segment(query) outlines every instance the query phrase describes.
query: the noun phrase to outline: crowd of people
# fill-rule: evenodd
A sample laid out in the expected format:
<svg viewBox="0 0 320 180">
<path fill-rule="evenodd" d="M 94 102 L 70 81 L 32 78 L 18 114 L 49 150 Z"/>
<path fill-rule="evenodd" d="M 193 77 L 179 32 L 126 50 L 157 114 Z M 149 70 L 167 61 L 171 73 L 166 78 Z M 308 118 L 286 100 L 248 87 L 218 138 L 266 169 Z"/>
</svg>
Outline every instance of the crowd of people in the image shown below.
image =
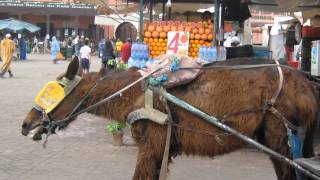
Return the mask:
<svg viewBox="0 0 320 180">
<path fill-rule="evenodd" d="M 66 38 L 62 41 L 59 41 L 54 35 L 51 39 L 45 38 L 44 42 L 40 42 L 36 35 L 32 41 L 20 35 L 16 38 L 12 38 L 11 34 L 6 34 L 0 45 L 0 55 L 2 62 L 0 75 L 1 79 L 8 71 L 10 77 L 14 77 L 10 67 L 12 60 L 14 59 L 27 60 L 27 52 L 31 53 L 35 53 L 50 52 L 52 56 L 52 62 L 55 64 L 62 59 L 61 49 L 67 47 L 72 49 L 72 55 L 78 57 L 80 61 L 80 68 L 79 75 L 90 72 L 90 66 L 92 58 L 96 50 L 101 60 L 101 67 L 106 68 L 110 70 L 116 68 L 116 63 L 127 63 L 131 55 L 132 39 L 128 38 L 126 42 L 122 42 L 120 39 L 116 40 L 113 38 L 109 39 L 103 38 L 99 43 L 98 47 L 95 47 L 94 43 L 87 38 L 83 36 L 76 36 L 74 39 L 70 38 Z M 17 57 L 13 57 L 16 51 Z"/>
</svg>

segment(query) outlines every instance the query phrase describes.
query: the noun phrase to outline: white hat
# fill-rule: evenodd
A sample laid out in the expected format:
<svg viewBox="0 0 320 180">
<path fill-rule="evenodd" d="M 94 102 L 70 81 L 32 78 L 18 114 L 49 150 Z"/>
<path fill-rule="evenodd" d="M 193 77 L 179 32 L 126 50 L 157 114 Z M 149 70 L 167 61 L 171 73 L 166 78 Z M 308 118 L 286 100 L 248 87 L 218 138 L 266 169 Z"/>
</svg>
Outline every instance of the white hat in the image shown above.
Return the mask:
<svg viewBox="0 0 320 180">
<path fill-rule="evenodd" d="M 11 34 L 6 34 L 5 36 L 6 38 L 10 38 L 11 36 Z"/>
</svg>

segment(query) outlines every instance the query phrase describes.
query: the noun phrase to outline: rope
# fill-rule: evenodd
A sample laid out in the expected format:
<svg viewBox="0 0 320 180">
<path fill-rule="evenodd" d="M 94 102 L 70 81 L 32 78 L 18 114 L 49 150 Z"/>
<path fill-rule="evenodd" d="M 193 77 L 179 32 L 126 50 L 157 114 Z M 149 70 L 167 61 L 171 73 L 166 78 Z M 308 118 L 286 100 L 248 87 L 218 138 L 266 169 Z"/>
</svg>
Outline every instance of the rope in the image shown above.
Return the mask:
<svg viewBox="0 0 320 180">
<path fill-rule="evenodd" d="M 103 104 L 108 101 L 120 95 L 125 91 L 127 90 L 141 81 L 145 79 L 154 73 L 161 69 L 161 67 L 158 68 L 150 72 L 144 76 L 126 86 L 108 97 L 103 99 L 100 101 L 76 113 L 71 114 L 71 115 L 64 119 L 55 121 L 54 124 L 58 125 L 58 126 L 62 124 L 60 123 L 65 123 L 69 120 L 81 114 L 89 111 L 94 109 L 102 104 Z M 80 107 L 82 104 L 82 100 L 76 107 L 73 111 L 74 113 L 76 110 L 76 108 Z"/>
</svg>

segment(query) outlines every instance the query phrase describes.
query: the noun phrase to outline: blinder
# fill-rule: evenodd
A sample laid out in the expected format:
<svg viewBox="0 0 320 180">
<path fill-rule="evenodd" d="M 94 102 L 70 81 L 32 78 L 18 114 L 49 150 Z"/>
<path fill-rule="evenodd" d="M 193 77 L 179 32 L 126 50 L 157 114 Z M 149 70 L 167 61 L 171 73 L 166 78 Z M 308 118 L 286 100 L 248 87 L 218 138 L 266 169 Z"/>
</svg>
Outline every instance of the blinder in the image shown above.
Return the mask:
<svg viewBox="0 0 320 180">
<path fill-rule="evenodd" d="M 34 108 L 39 111 L 44 112 L 42 113 L 48 114 L 54 110 L 75 88 L 80 83 L 81 79 L 81 77 L 77 76 L 72 80 L 70 80 L 64 77 L 62 80 L 48 82 L 41 90 L 38 94 L 35 99 L 35 104 Z"/>
</svg>

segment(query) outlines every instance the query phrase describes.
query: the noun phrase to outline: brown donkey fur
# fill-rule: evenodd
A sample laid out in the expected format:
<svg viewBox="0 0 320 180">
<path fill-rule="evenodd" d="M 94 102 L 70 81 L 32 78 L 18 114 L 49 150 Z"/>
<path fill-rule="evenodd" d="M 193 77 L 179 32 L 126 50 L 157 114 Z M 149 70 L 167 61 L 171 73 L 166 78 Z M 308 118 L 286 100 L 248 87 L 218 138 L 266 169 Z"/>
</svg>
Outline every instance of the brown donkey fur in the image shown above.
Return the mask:
<svg viewBox="0 0 320 180">
<path fill-rule="evenodd" d="M 167 91 L 207 113 L 217 117 L 223 117 L 241 111 L 254 108 L 261 108 L 265 102 L 271 98 L 278 86 L 278 73 L 274 66 L 254 69 L 238 70 L 222 70 L 212 69 L 206 70 L 190 84 L 168 89 Z M 209 124 L 200 118 L 180 108 L 173 104 L 169 103 L 175 123 L 170 151 L 170 159 L 183 153 L 190 155 L 208 156 L 212 157 L 218 155 L 229 153 L 245 146 L 245 143 L 231 135 L 226 134 L 221 130 Z M 280 95 L 275 106 L 287 119 L 297 126 L 301 126 L 309 130 L 316 119 L 318 94 L 313 86 L 303 75 L 296 71 L 283 68 L 285 81 Z M 131 127 L 132 135 L 139 148 L 136 167 L 133 180 L 152 180 L 158 178 L 158 171 L 160 167 L 164 150 L 166 133 L 166 127 L 147 120 L 140 120 Z M 258 132 L 264 132 L 259 137 L 263 144 L 288 157 L 287 132 L 283 122 L 269 113 L 264 114 L 261 110 L 248 113 L 240 114 L 225 119 L 223 122 L 248 136 L 254 138 Z M 90 112 L 100 116 L 116 119 L 124 123 L 128 113 L 144 106 L 144 92 L 140 84 L 133 87 L 119 96 Z M 105 80 L 101 81 L 96 90 L 82 108 L 87 107 L 112 94 L 140 77 L 134 68 L 124 72 L 112 72 L 107 74 Z M 85 76 L 78 86 L 51 114 L 55 120 L 65 118 L 80 100 L 96 82 L 99 76 L 96 72 Z M 272 158 L 278 180 L 292 180 L 296 179 L 293 169 L 287 165 Z M 38 123 L 36 111 L 32 110 L 28 115 L 23 124 L 23 131 L 28 132 L 34 123 Z M 312 155 L 312 143 L 310 142 L 304 145 L 306 157 Z M 156 108 L 164 112 L 164 108 L 156 95 L 154 100 Z"/>
</svg>

